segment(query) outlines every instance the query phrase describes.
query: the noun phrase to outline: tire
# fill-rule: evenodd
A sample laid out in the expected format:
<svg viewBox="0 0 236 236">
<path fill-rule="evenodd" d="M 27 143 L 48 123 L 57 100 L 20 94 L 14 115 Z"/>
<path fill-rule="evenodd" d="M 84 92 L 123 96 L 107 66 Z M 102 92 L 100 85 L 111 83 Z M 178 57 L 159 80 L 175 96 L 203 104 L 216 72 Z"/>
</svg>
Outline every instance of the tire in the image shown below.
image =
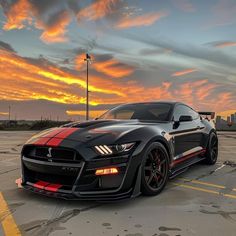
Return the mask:
<svg viewBox="0 0 236 236">
<path fill-rule="evenodd" d="M 169 173 L 169 157 L 165 147 L 160 143 L 158 142 L 154 142 L 147 147 L 142 163 L 141 187 L 141 191 L 143 195 L 152 196 L 159 194 L 164 188 L 167 182 Z"/>
<path fill-rule="evenodd" d="M 206 157 L 204 161 L 206 164 L 210 165 L 214 165 L 216 163 L 218 155 L 218 139 L 216 133 L 211 133 L 210 135 L 208 144 L 206 152 Z"/>
</svg>

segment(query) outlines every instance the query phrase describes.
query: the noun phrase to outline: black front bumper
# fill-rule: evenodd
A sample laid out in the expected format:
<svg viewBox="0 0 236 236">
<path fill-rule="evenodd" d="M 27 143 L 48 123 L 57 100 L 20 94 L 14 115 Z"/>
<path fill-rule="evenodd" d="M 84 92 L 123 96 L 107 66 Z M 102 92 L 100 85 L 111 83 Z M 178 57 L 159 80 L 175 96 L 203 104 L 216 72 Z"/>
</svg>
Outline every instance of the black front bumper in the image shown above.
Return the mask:
<svg viewBox="0 0 236 236">
<path fill-rule="evenodd" d="M 139 178 L 139 167 L 142 159 L 138 156 L 124 156 L 112 157 L 104 159 L 98 159 L 88 162 L 81 160 L 74 163 L 57 162 L 27 157 L 23 155 L 22 158 L 22 186 L 27 190 L 50 197 L 61 198 L 71 200 L 75 199 L 88 200 L 111 201 L 120 200 L 128 198 L 135 197 L 140 194 L 140 190 L 141 174 Z M 107 167 L 115 167 L 119 169 L 119 175 L 95 176 L 96 169 Z M 43 181 L 49 184 L 59 184 L 62 186 L 54 191 L 49 191 L 44 188 L 39 188 L 35 186 L 38 181 Z"/>
</svg>

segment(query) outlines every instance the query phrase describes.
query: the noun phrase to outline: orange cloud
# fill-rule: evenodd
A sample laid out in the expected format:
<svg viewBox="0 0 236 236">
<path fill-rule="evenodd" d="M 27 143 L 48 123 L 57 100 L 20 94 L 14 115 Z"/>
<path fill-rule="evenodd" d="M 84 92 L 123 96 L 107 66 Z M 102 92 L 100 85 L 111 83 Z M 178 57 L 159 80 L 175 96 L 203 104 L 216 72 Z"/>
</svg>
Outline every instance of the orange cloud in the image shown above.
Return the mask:
<svg viewBox="0 0 236 236">
<path fill-rule="evenodd" d="M 3 116 L 8 116 L 10 114 L 7 112 L 0 112 L 0 115 Z"/>
<path fill-rule="evenodd" d="M 44 29 L 44 31 L 41 36 L 40 38 L 45 42 L 50 43 L 58 43 L 68 41 L 68 39 L 66 36 L 65 38 L 66 28 L 69 24 L 71 20 L 71 18 L 70 14 L 66 11 L 65 11 L 61 13 L 57 21 L 52 25 L 51 26 L 43 25 L 42 26 L 38 25 L 38 28 L 40 28 Z"/>
<path fill-rule="evenodd" d="M 114 7 L 116 3 L 120 2 L 120 0 L 98 0 L 96 1 L 90 5 L 84 8 L 77 14 L 77 17 L 80 21 L 80 19 L 93 20 L 98 20 L 115 11 Z"/>
<path fill-rule="evenodd" d="M 176 77 L 181 76 L 192 73 L 196 71 L 197 71 L 197 69 L 191 68 L 190 69 L 186 69 L 184 70 L 178 71 L 172 74 L 171 76 Z"/>
<path fill-rule="evenodd" d="M 207 97 L 211 94 L 213 94 L 214 89 L 218 86 L 215 84 L 208 84 L 206 85 L 202 88 L 197 91 L 196 90 L 196 94 L 198 101 L 202 101 L 203 102 L 207 100 Z"/>
<path fill-rule="evenodd" d="M 167 16 L 167 13 L 165 12 L 151 12 L 153 13 L 149 13 L 142 15 L 134 17 L 127 16 L 122 19 L 117 23 L 116 27 L 122 29 L 126 29 L 126 28 L 144 26 L 148 26 L 153 24 L 161 18 Z"/>
<path fill-rule="evenodd" d="M 128 76 L 134 72 L 134 67 L 128 65 L 121 62 L 116 59 L 109 59 L 102 61 L 97 60 L 96 55 L 91 55 L 90 54 L 92 63 L 90 67 L 95 70 L 111 77 L 118 78 L 120 78 Z M 81 55 L 77 55 L 75 59 L 76 69 L 80 70 L 84 70 L 86 68 L 86 64 L 84 60 L 85 58 L 85 54 L 79 54 Z"/>
<path fill-rule="evenodd" d="M 52 24 L 47 24 L 43 22 L 37 12 L 32 3 L 28 0 L 19 0 L 11 6 L 9 10 L 5 13 L 7 20 L 2 29 L 9 31 L 15 29 L 20 29 L 24 28 L 28 25 L 34 25 L 37 29 L 44 30 L 40 37 L 44 42 L 51 43 L 56 43 L 68 41 L 65 36 L 66 28 L 69 24 L 71 20 L 71 16 L 67 10 L 63 11 L 57 16 L 57 20 Z"/>
<path fill-rule="evenodd" d="M 83 91 L 86 86 L 85 79 L 76 76 L 70 73 L 64 71 L 59 68 L 51 66 L 46 67 L 44 66 L 32 64 L 27 60 L 14 53 L 5 51 L 0 48 L 0 71 L 1 69 L 0 80 L 1 84 L 0 91 L 0 99 L 12 100 L 45 99 L 57 102 L 74 104 L 79 103 L 85 103 L 84 95 L 80 97 L 70 91 L 76 86 Z M 104 87 L 90 84 L 89 89 L 92 92 L 107 94 L 117 96 L 126 96 L 122 92 Z M 91 100 L 90 105 L 97 105 L 96 102 Z M 9 88 L 11 88 L 11 93 L 9 93 Z"/>
<path fill-rule="evenodd" d="M 215 47 L 220 48 L 229 47 L 236 46 L 236 42 L 223 42 L 215 44 Z"/>
<path fill-rule="evenodd" d="M 30 63 L 30 60 L 25 59 L 13 53 L 1 50 L 0 67 L 1 72 L 0 77 L 1 86 L 0 89 L 0 99 L 11 100 L 45 99 L 56 102 L 68 104 L 83 104 L 87 101 L 84 96 L 84 90 L 86 86 L 85 79 L 85 73 L 83 77 L 76 76 L 55 66 L 38 65 L 34 63 Z M 171 94 L 169 90 L 171 83 L 163 83 L 162 85 L 152 88 L 146 88 L 134 81 L 123 82 L 111 80 L 93 75 L 91 73 L 90 78 L 89 90 L 91 91 L 89 100 L 91 105 L 106 104 L 112 104 L 126 102 L 147 100 L 151 99 L 171 98 Z M 11 93 L 9 93 L 9 88 L 11 88 Z M 128 90 L 130 94 L 126 94 Z"/>
<path fill-rule="evenodd" d="M 13 4 L 8 12 L 6 12 L 7 21 L 3 27 L 4 30 L 21 29 L 25 27 L 25 23 L 28 22 L 26 23 L 32 24 L 32 17 L 30 13 L 32 11 L 32 7 L 28 0 L 20 0 Z"/>
<path fill-rule="evenodd" d="M 43 62 L 35 59 L 31 63 L 30 58 L 24 58 L 12 52 L 0 49 L 0 84 L 0 100 L 20 100 L 43 99 L 65 104 L 86 104 L 85 92 L 86 84 L 86 75 L 83 71 L 77 75 L 71 71 L 65 70 L 50 63 Z M 159 100 L 175 100 L 184 102 L 200 110 L 207 110 L 218 111 L 232 109 L 235 105 L 235 96 L 233 92 L 225 91 L 221 88 L 222 84 L 213 83 L 204 78 L 197 81 L 169 82 L 164 82 L 148 86 L 134 80 L 118 80 L 108 79 L 107 76 L 97 75 L 91 70 L 90 76 L 89 87 L 90 92 L 89 97 L 90 105 L 94 106 L 102 104 L 113 104 Z M 72 110 L 70 114 L 77 115 Z M 99 109 L 93 109 L 96 111 Z"/>
<path fill-rule="evenodd" d="M 134 68 L 130 66 L 120 63 L 119 61 L 115 59 L 111 59 L 103 62 L 98 62 L 94 63 L 93 67 L 98 71 L 103 73 L 107 75 L 112 77 L 119 78 L 123 77 L 128 76 L 134 72 Z"/>
</svg>

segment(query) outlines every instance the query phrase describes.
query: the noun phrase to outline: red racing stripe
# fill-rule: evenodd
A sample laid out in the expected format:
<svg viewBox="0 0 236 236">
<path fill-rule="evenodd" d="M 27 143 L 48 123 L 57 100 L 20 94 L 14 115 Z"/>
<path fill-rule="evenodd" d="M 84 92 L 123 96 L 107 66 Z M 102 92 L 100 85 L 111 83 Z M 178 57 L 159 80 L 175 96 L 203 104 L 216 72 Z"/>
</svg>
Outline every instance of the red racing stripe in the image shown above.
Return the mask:
<svg viewBox="0 0 236 236">
<path fill-rule="evenodd" d="M 40 189 L 44 189 L 45 187 L 46 186 L 50 184 L 47 182 L 41 181 L 37 181 L 39 182 L 34 183 L 33 187 Z"/>
<path fill-rule="evenodd" d="M 45 137 L 53 137 L 66 129 L 67 128 L 57 128 L 53 130 L 52 131 L 47 133 L 44 135 L 42 136 Z"/>
<path fill-rule="evenodd" d="M 77 128 L 67 128 L 61 132 L 54 137 L 48 141 L 46 145 L 49 146 L 55 146 L 53 147 L 59 146 L 62 141 L 66 138 L 73 133 L 79 129 Z"/>
<path fill-rule="evenodd" d="M 79 129 L 77 128 L 66 128 L 64 131 L 56 135 L 54 138 L 59 138 L 63 139 L 67 137 Z"/>
<path fill-rule="evenodd" d="M 46 145 L 49 146 L 55 147 L 59 146 L 59 145 L 63 140 L 64 139 L 53 138 L 49 140 Z"/>
<path fill-rule="evenodd" d="M 42 138 L 40 138 L 36 140 L 33 144 L 36 145 L 45 145 L 50 139 L 51 138 L 44 137 Z"/>
<path fill-rule="evenodd" d="M 59 188 L 60 188 L 64 185 L 58 184 L 50 184 L 44 188 L 45 190 L 53 192 L 57 192 Z"/>
<path fill-rule="evenodd" d="M 202 150 L 192 153 L 183 157 L 172 162 L 171 166 L 173 167 L 173 166 L 186 160 L 197 155 L 198 155 L 202 154 L 206 152 L 206 149 L 202 149 Z"/>
<path fill-rule="evenodd" d="M 53 129 L 50 133 L 50 131 L 46 133 L 46 134 L 41 137 L 37 139 L 36 140 L 36 141 L 32 143 L 35 145 L 45 145 L 51 138 L 60 133 L 66 129 L 68 128 L 59 128 L 54 130 Z"/>
</svg>

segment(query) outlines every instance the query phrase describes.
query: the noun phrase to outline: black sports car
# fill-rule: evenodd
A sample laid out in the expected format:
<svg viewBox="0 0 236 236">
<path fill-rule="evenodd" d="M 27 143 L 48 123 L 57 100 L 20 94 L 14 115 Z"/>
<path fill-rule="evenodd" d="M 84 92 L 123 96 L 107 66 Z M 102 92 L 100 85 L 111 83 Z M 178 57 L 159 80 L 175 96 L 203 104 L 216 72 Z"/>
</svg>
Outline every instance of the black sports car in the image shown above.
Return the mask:
<svg viewBox="0 0 236 236">
<path fill-rule="evenodd" d="M 117 200 L 137 196 L 142 193 L 146 195 L 155 195 L 161 192 L 167 183 L 168 178 L 172 178 L 187 169 L 190 165 L 202 161 L 208 164 L 213 164 L 217 161 L 218 147 L 218 141 L 214 123 L 207 116 L 215 114 L 210 112 L 197 112 L 185 104 L 174 102 L 153 102 L 149 103 L 139 103 L 122 105 L 108 111 L 103 115 L 95 120 L 80 123 L 78 122 L 68 124 L 58 128 L 53 128 L 40 133 L 29 140 L 22 149 L 22 186 L 31 191 L 49 196 L 71 199 Z"/>
</svg>

